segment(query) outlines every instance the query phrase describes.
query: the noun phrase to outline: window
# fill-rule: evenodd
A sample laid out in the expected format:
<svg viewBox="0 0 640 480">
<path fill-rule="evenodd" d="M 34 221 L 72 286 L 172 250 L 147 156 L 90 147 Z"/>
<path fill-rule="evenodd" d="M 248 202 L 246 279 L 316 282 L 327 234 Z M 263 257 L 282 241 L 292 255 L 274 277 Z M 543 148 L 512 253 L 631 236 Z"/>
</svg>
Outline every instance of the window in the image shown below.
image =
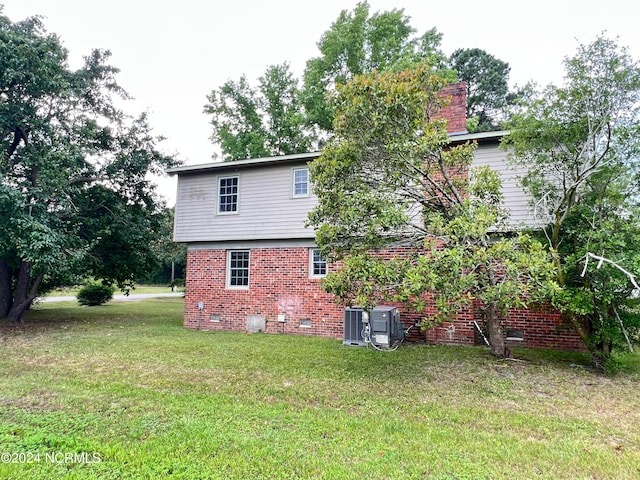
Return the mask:
<svg viewBox="0 0 640 480">
<path fill-rule="evenodd" d="M 239 251 L 228 251 L 227 266 L 227 286 L 230 288 L 249 288 L 249 265 L 250 252 L 245 250 Z"/>
<path fill-rule="evenodd" d="M 310 277 L 323 277 L 327 275 L 327 262 L 322 256 L 319 249 L 310 249 Z"/>
<path fill-rule="evenodd" d="M 293 170 L 292 197 L 307 197 L 309 194 L 309 169 L 305 167 L 306 168 L 298 168 Z"/>
<path fill-rule="evenodd" d="M 233 176 L 231 177 L 220 177 L 218 180 L 218 213 L 221 214 L 238 213 L 239 176 Z"/>
</svg>

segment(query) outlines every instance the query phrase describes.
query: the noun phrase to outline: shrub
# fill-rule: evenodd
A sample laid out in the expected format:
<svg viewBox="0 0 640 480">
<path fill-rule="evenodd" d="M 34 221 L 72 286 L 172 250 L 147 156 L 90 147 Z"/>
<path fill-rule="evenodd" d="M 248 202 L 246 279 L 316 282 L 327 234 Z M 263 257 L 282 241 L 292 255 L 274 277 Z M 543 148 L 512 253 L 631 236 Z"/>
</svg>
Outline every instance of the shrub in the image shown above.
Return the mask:
<svg viewBox="0 0 640 480">
<path fill-rule="evenodd" d="M 90 284 L 85 286 L 78 292 L 77 297 L 79 304 L 87 306 L 95 306 L 104 304 L 113 298 L 114 289 L 113 287 L 99 284 Z"/>
</svg>

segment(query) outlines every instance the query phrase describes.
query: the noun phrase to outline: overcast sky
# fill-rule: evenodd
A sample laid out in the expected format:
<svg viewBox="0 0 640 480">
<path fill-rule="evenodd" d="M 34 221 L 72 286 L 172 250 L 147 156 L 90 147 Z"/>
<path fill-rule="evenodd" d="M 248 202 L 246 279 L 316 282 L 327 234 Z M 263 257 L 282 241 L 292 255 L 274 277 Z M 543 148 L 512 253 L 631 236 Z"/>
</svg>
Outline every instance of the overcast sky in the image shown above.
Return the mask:
<svg viewBox="0 0 640 480">
<path fill-rule="evenodd" d="M 128 108 L 132 114 L 148 111 L 155 132 L 168 138 L 162 147 L 189 164 L 208 163 L 215 149 L 209 140 L 210 132 L 207 116 L 202 113 L 207 94 L 230 79 L 236 80 L 244 73 L 253 85 L 268 65 L 288 62 L 296 75 L 301 76 L 307 60 L 318 55 L 316 43 L 343 9 L 353 10 L 358 0 L 185 0 L 177 1 L 149 0 L 0 0 L 4 5 L 4 14 L 14 21 L 41 14 L 48 30 L 59 35 L 69 52 L 71 67 L 79 67 L 83 56 L 96 47 L 112 51 L 112 64 L 121 70 L 118 81 L 135 99 Z M 531 79 L 542 85 L 562 82 L 562 57 L 574 55 L 578 43 L 589 43 L 601 32 L 627 46 L 634 57 L 640 56 L 640 37 L 635 3 L 630 0 L 593 1 L 541 0 L 536 2 L 492 1 L 370 0 L 371 12 L 403 8 L 420 34 L 435 26 L 443 35 L 442 49 L 448 54 L 459 48 L 481 48 L 511 65 L 511 83 L 522 85 Z M 175 180 L 159 181 L 161 192 L 171 206 L 175 197 Z"/>
</svg>

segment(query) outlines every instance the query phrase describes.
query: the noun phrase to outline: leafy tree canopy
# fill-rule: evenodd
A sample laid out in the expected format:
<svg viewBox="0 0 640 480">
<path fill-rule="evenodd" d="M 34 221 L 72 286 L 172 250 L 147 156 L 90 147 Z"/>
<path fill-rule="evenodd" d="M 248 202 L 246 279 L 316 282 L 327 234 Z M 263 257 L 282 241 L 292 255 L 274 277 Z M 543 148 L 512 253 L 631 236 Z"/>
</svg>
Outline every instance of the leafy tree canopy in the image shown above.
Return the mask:
<svg viewBox="0 0 640 480">
<path fill-rule="evenodd" d="M 223 160 L 229 160 L 303 152 L 318 148 L 332 130 L 333 110 L 328 100 L 338 85 L 343 84 L 355 75 L 376 70 L 400 70 L 425 60 L 436 70 L 445 71 L 446 59 L 440 48 L 441 35 L 434 28 L 418 37 L 402 9 L 371 14 L 368 2 L 360 2 L 352 12 L 344 10 L 317 43 L 321 55 L 307 62 L 301 87 L 291 73 L 287 64 L 269 67 L 259 80 L 257 88 L 252 87 L 244 75 L 237 81 L 230 80 L 210 94 L 204 111 L 211 116 L 212 133 L 211 140 L 221 146 Z M 450 72 L 449 78 L 452 82 L 456 76 Z"/>
<path fill-rule="evenodd" d="M 38 16 L 14 23 L 0 13 L 0 218 L 0 317 L 19 321 L 40 290 L 72 281 L 79 275 L 92 275 L 126 288 L 135 276 L 150 268 L 155 260 L 149 246 L 157 217 L 159 200 L 147 175 L 162 173 L 164 168 L 175 164 L 175 160 L 160 153 L 156 147 L 159 138 L 153 136 L 145 114 L 132 120 L 116 107 L 115 99 L 128 97 L 116 81 L 117 70 L 108 64 L 109 51 L 94 50 L 87 56 L 83 67 L 74 71 L 67 66 L 67 53 L 57 36 L 47 32 Z"/>
<path fill-rule="evenodd" d="M 168 284 L 175 281 L 184 282 L 184 274 L 186 269 L 187 245 L 183 243 L 177 243 L 173 241 L 173 235 L 175 212 L 175 208 L 166 208 L 161 213 L 160 221 L 157 232 L 154 232 L 155 239 L 151 245 L 156 257 L 160 260 L 160 265 L 144 280 L 153 283 L 164 283 Z"/>
<path fill-rule="evenodd" d="M 318 206 L 309 214 L 309 224 L 316 228 L 316 241 L 326 258 L 342 261 L 342 268 L 327 277 L 323 287 L 346 302 L 370 307 L 381 301 L 411 302 L 418 312 L 423 310 L 429 294 L 441 313 L 424 324 L 453 317 L 461 307 L 478 304 L 485 316 L 492 352 L 503 357 L 506 353 L 501 328 L 501 313 L 510 308 L 521 307 L 555 288 L 549 277 L 551 265 L 541 244 L 526 236 L 496 240 L 491 233 L 504 217 L 499 174 L 486 168 L 475 169 L 468 175 L 474 151 L 474 145 L 450 146 L 445 121 L 438 113 L 447 100 L 439 92 L 447 81 L 436 75 L 427 64 L 399 72 L 379 72 L 357 76 L 339 87 L 335 102 L 334 136 L 310 167 Z"/>
<path fill-rule="evenodd" d="M 543 231 L 555 260 L 557 280 L 563 289 L 555 300 L 588 346 L 596 365 L 605 368 L 615 347 L 628 346 L 640 327 L 640 318 L 632 306 L 633 277 L 640 271 L 640 260 L 638 210 L 640 206 L 639 184 L 640 132 L 640 64 L 613 40 L 600 36 L 594 42 L 579 46 L 576 56 L 565 59 L 565 80 L 562 86 L 551 85 L 524 101 L 522 112 L 514 118 L 508 142 L 514 161 L 528 166 L 528 173 L 521 182 L 530 195 L 541 223 L 547 224 Z M 608 261 L 588 261 L 592 256 L 605 257 Z"/>
<path fill-rule="evenodd" d="M 500 128 L 500 123 L 505 117 L 507 107 L 516 100 L 517 95 L 510 92 L 508 84 L 510 69 L 509 65 L 483 50 L 478 48 L 460 49 L 453 52 L 450 58 L 450 65 L 457 73 L 459 81 L 465 81 L 467 92 L 467 108 L 468 130 L 474 132 L 497 130 Z"/>
<path fill-rule="evenodd" d="M 204 112 L 211 115 L 211 124 L 213 128 L 212 141 L 220 145 L 223 160 L 231 160 L 297 153 L 308 151 L 312 148 L 316 139 L 314 133 L 306 128 L 297 80 L 293 76 L 287 63 L 280 65 L 270 66 L 259 80 L 259 89 L 252 88 L 244 75 L 236 82 L 230 80 L 210 94 Z"/>
<path fill-rule="evenodd" d="M 309 122 L 326 131 L 332 131 L 333 110 L 327 100 L 327 95 L 356 75 L 374 71 L 394 70 L 398 71 L 424 61 L 436 69 L 444 69 L 446 58 L 440 49 L 442 35 L 434 28 L 419 36 L 415 35 L 416 31 L 410 24 L 410 18 L 404 14 L 404 10 L 394 10 L 370 14 L 370 5 L 366 1 L 358 3 L 352 12 L 343 10 L 337 19 L 321 37 L 318 43 L 320 56 L 308 60 L 304 75 L 304 102 Z"/>
</svg>

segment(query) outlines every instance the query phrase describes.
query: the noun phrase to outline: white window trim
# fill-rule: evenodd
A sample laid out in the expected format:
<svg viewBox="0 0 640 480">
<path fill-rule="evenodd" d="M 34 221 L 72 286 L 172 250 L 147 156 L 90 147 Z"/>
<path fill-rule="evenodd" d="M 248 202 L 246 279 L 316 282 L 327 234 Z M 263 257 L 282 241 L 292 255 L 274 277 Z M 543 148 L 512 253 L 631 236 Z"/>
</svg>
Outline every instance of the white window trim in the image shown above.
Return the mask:
<svg viewBox="0 0 640 480">
<path fill-rule="evenodd" d="M 226 272 L 225 274 L 226 278 L 226 288 L 234 290 L 248 290 L 251 280 L 251 251 L 246 249 L 239 249 L 235 250 L 227 250 L 226 263 Z M 248 283 L 247 285 L 231 285 L 231 258 L 232 252 L 246 252 L 249 254 Z"/>
<path fill-rule="evenodd" d="M 310 248 L 309 251 L 309 277 L 312 278 L 322 278 L 326 277 L 326 273 L 324 274 L 314 274 L 314 251 L 319 251 L 319 249 L 317 248 Z M 326 268 L 327 274 L 328 272 L 328 262 L 325 261 Z"/>
<path fill-rule="evenodd" d="M 291 174 L 291 198 L 306 198 L 310 196 L 311 185 L 309 173 L 309 167 L 297 167 L 292 169 Z M 306 170 L 307 174 L 307 194 L 296 194 L 295 191 L 296 182 L 295 181 L 295 177 L 296 171 Z"/>
<path fill-rule="evenodd" d="M 239 175 L 219 175 L 216 180 L 216 215 L 235 215 L 239 214 L 240 210 L 240 192 L 241 180 Z M 237 178 L 237 186 L 238 190 L 237 194 L 236 209 L 235 211 L 220 211 L 221 206 L 220 201 L 221 194 L 220 193 L 220 183 L 222 179 Z"/>
</svg>

